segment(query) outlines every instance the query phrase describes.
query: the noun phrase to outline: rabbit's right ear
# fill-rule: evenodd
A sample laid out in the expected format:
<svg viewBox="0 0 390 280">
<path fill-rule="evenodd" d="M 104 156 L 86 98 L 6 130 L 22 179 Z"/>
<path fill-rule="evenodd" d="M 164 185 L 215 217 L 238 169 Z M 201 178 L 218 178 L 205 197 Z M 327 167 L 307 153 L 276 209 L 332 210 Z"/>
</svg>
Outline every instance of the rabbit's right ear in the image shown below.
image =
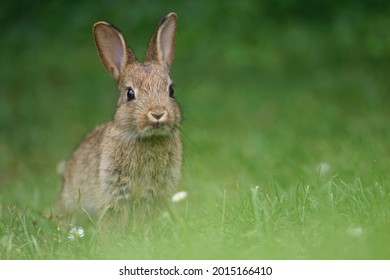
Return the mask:
<svg viewBox="0 0 390 280">
<path fill-rule="evenodd" d="M 93 32 L 96 45 L 101 61 L 104 66 L 107 70 L 117 81 L 124 67 L 127 63 L 131 63 L 136 61 L 134 54 L 128 46 L 121 32 L 117 28 L 110 24 L 102 21 L 94 24 L 93 28 Z"/>
</svg>

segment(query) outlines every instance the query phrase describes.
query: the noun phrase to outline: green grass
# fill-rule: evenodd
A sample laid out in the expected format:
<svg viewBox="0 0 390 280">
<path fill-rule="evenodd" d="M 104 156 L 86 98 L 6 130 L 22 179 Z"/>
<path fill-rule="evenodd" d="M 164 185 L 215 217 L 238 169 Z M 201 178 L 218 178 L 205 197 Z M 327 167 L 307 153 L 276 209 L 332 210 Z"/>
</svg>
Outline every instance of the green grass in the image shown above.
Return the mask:
<svg viewBox="0 0 390 280">
<path fill-rule="evenodd" d="M 385 13 L 363 9 L 338 8 L 329 16 L 318 20 L 285 14 L 282 20 L 264 10 L 260 18 L 255 1 L 247 0 L 236 6 L 232 0 L 221 6 L 209 4 L 158 4 L 140 1 L 129 11 L 125 2 L 119 1 L 113 6 L 92 5 L 87 2 L 64 7 L 48 6 L 42 10 L 30 6 L 29 13 L 13 19 L 3 17 L 0 83 L 0 259 L 299 259 L 386 259 L 390 256 L 390 187 L 390 97 L 389 93 L 390 21 Z M 45 215 L 59 193 L 60 179 L 56 173 L 56 164 L 67 158 L 82 136 L 96 125 L 110 118 L 115 109 L 116 95 L 114 83 L 99 62 L 92 39 L 91 26 L 97 20 L 109 20 L 119 26 L 141 58 L 147 42 L 160 17 L 169 10 L 177 11 L 179 18 L 176 56 L 172 71 L 177 97 L 183 107 L 183 139 L 185 146 L 185 159 L 182 179 L 178 189 L 188 191 L 188 199 L 172 205 L 175 221 L 166 216 L 151 224 L 148 233 L 137 231 L 118 234 L 115 228 L 101 229 L 96 221 L 79 225 L 85 228 L 85 237 L 72 241 L 68 239 L 68 229 L 64 229 L 56 219 L 48 219 Z"/>
</svg>

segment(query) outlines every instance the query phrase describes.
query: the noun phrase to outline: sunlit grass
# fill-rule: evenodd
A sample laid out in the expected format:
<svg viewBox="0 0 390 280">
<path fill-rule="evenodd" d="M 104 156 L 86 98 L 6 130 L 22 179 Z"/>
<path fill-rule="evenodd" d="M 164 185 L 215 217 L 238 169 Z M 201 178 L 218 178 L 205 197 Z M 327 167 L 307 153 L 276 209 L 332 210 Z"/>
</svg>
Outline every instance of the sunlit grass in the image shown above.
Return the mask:
<svg viewBox="0 0 390 280">
<path fill-rule="evenodd" d="M 274 183 L 274 191 L 269 193 L 258 186 L 228 191 L 224 189 L 219 201 L 212 205 L 189 199 L 188 203 L 182 201 L 183 205 L 174 204 L 175 221 L 168 215 L 163 215 L 157 220 L 149 225 L 147 231 L 131 231 L 119 233 L 113 228 L 106 228 L 102 231 L 96 224 L 85 224 L 83 228 L 70 225 L 63 230 L 55 220 L 48 221 L 30 209 L 9 209 L 7 213 L 3 213 L 3 227 L 5 231 L 0 242 L 2 258 L 36 258 L 40 259 L 63 258 L 95 258 L 158 259 L 162 258 L 175 259 L 209 258 L 228 259 L 268 258 L 319 259 L 348 259 L 387 258 L 390 252 L 383 242 L 389 240 L 389 197 L 385 190 L 389 187 L 387 182 L 373 182 L 373 185 L 364 185 L 360 179 L 349 183 L 336 178 L 331 178 L 322 184 L 299 184 L 291 191 L 286 192 Z"/>
</svg>

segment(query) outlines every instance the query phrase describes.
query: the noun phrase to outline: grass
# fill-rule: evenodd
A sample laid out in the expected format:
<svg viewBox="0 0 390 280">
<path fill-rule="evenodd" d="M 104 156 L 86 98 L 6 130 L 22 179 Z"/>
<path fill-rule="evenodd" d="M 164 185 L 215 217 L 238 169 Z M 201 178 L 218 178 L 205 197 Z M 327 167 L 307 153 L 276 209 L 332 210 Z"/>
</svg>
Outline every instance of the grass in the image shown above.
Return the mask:
<svg viewBox="0 0 390 280">
<path fill-rule="evenodd" d="M 64 7 L 49 6 L 41 12 L 31 7 L 29 14 L 4 25 L 0 64 L 5 65 L 0 72 L 0 252 L 0 259 L 364 259 L 389 259 L 390 250 L 386 245 L 390 240 L 390 142 L 389 79 L 390 38 L 387 31 L 390 22 L 385 14 L 372 14 L 356 10 L 338 10 L 329 21 L 285 17 L 282 21 L 265 16 L 261 20 L 253 7 L 255 1 L 242 1 L 238 8 L 232 1 L 220 8 L 208 4 L 168 4 L 170 10 L 176 10 L 180 18 L 176 57 L 172 71 L 177 97 L 183 107 L 183 139 L 185 146 L 185 160 L 182 179 L 178 189 L 188 191 L 188 199 L 171 205 L 177 221 L 164 216 L 150 226 L 148 234 L 132 231 L 120 236 L 115 229 L 101 231 L 96 220 L 82 225 L 85 231 L 85 237 L 68 240 L 69 230 L 61 227 L 56 219 L 47 219 L 45 214 L 55 201 L 61 183 L 56 173 L 56 164 L 68 157 L 84 134 L 97 124 L 109 119 L 115 109 L 116 95 L 114 84 L 99 62 L 90 31 L 94 21 L 105 19 L 112 21 L 120 27 L 138 54 L 144 51 L 148 39 L 158 20 L 168 8 L 139 1 L 133 5 L 148 12 L 150 18 L 143 18 L 135 10 L 128 13 L 125 3 L 118 1 L 115 6 L 105 7 L 83 3 Z"/>
<path fill-rule="evenodd" d="M 60 258 L 123 259 L 202 259 L 206 258 L 227 259 L 268 258 L 277 259 L 380 259 L 389 257 L 389 250 L 383 243 L 388 237 L 389 218 L 388 197 L 385 190 L 389 185 L 380 183 L 363 187 L 361 180 L 350 183 L 333 178 L 323 184 L 315 185 L 298 184 L 293 191 L 283 192 L 275 185 L 275 193 L 269 194 L 257 186 L 244 191 L 240 187 L 230 193 L 225 189 L 221 198 L 215 204 L 190 202 L 173 207 L 179 220 L 174 223 L 168 216 L 164 216 L 150 226 L 150 233 L 130 232 L 124 235 L 115 234 L 115 230 L 102 233 L 96 224 L 85 224 L 85 237 L 70 241 L 67 231 L 62 229 L 55 221 L 45 219 L 30 208 L 22 209 L 9 209 L 3 215 L 7 220 L 3 224 L 4 232 L 1 241 L 3 259 L 56 259 Z"/>
</svg>

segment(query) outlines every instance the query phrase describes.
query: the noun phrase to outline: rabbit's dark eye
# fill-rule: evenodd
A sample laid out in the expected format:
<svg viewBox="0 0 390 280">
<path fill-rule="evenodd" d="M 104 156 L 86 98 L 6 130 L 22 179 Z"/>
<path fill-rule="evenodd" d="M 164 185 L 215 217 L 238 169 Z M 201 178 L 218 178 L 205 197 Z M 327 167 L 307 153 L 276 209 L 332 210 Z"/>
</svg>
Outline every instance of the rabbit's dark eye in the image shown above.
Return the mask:
<svg viewBox="0 0 390 280">
<path fill-rule="evenodd" d="M 169 86 L 169 95 L 172 99 L 174 96 L 174 88 L 172 84 Z"/>
<path fill-rule="evenodd" d="M 129 101 L 134 99 L 135 97 L 135 93 L 133 89 L 134 88 L 128 87 L 127 90 L 127 100 Z"/>
</svg>

